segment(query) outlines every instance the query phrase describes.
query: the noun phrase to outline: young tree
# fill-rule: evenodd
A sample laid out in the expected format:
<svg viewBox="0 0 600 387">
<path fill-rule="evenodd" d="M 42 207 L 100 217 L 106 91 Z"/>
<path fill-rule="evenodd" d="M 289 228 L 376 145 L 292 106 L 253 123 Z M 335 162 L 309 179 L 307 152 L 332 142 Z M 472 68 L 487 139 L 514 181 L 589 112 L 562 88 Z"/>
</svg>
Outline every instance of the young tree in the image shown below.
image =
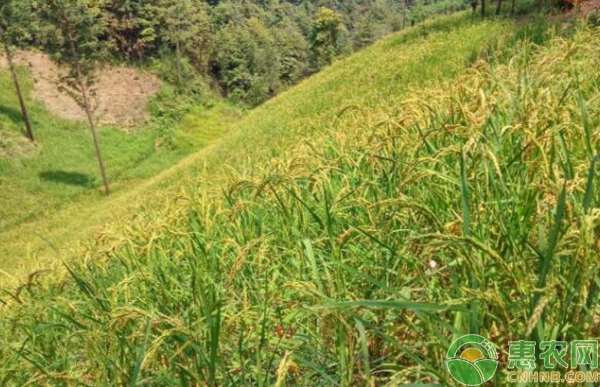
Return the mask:
<svg viewBox="0 0 600 387">
<path fill-rule="evenodd" d="M 3 47 L 19 103 L 25 127 L 27 137 L 34 142 L 34 137 L 31 123 L 18 78 L 14 61 L 12 49 L 24 40 L 28 34 L 27 29 L 29 13 L 27 9 L 28 3 L 24 1 L 6 0 L 0 0 L 0 40 Z"/>
<path fill-rule="evenodd" d="M 45 0 L 42 10 L 42 18 L 51 27 L 48 45 L 57 60 L 68 68 L 68 73 L 62 80 L 62 86 L 70 92 L 85 111 L 92 136 L 106 194 L 111 193 L 96 129 L 91 98 L 91 93 L 95 80 L 94 75 L 100 60 L 106 57 L 108 48 L 105 38 L 107 31 L 98 2 L 94 0 Z"/>
</svg>

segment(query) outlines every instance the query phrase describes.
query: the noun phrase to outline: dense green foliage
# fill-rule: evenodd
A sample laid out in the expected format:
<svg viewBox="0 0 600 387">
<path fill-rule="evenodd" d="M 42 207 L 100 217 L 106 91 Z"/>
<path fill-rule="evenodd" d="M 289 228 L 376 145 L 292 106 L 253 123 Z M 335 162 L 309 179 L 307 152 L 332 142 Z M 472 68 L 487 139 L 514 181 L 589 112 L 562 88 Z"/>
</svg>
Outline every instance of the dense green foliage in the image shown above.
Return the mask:
<svg viewBox="0 0 600 387">
<path fill-rule="evenodd" d="M 337 63 L 252 112 L 226 138 L 187 169 L 188 185 L 179 186 L 158 209 L 141 212 L 115 240 L 104 236 L 68 263 L 67 277 L 46 282 L 34 274 L 19 289 L 1 297 L 7 304 L 0 320 L 0 385 L 131 385 L 164 386 L 269 385 L 332 386 L 426 384 L 453 385 L 442 365 L 451 337 L 476 330 L 500 346 L 508 340 L 598 338 L 597 316 L 600 188 L 593 157 L 600 145 L 599 67 L 600 29 L 582 26 L 565 38 L 546 28 L 522 29 L 510 21 L 476 21 L 459 14 L 395 35 Z M 502 370 L 496 374 L 495 385 L 506 384 Z"/>
<path fill-rule="evenodd" d="M 373 42 L 384 35 L 404 28 L 408 20 L 422 20 L 432 15 L 425 10 L 437 8 L 434 12 L 439 13 L 455 11 L 464 7 L 460 1 L 427 4 L 413 1 L 406 3 L 395 0 L 381 0 L 376 2 L 349 1 L 339 2 L 334 1 L 326 2 L 301 1 L 296 3 L 280 2 L 222 2 L 202 9 L 209 19 L 209 28 L 204 31 L 203 45 L 209 49 L 199 69 L 215 79 L 224 92 L 235 99 L 255 105 L 274 95 L 331 62 L 333 58 L 345 55 Z M 160 40 L 159 32 L 156 40 Z"/>
<path fill-rule="evenodd" d="M 217 85 L 218 90 L 236 100 L 256 105 L 328 64 L 336 57 L 345 55 L 369 44 L 386 34 L 399 30 L 414 22 L 419 22 L 435 14 L 447 13 L 466 8 L 464 0 L 385 0 L 321 1 L 273 2 L 228 0 L 211 2 L 200 0 L 91 0 L 47 2 L 35 0 L 5 0 L 16 5 L 31 19 L 25 23 L 13 18 L 4 20 L 13 30 L 20 29 L 28 32 L 15 43 L 22 46 L 38 46 L 59 58 L 64 56 L 64 52 L 56 49 L 68 34 L 56 34 L 58 19 L 76 16 L 85 28 L 87 34 L 73 34 L 74 38 L 88 42 L 80 48 L 91 53 L 101 54 L 108 49 L 113 60 L 144 65 L 161 62 L 161 75 L 181 90 L 197 94 L 205 94 L 209 91 L 206 85 Z M 66 10 L 51 15 L 46 11 L 53 7 Z"/>
<path fill-rule="evenodd" d="M 31 10 L 28 6 L 27 2 L 21 2 L 4 0 L 0 2 L 0 42 L 3 46 L 6 45 L 12 46 L 19 45 L 31 40 L 31 30 L 40 27 L 34 24 L 36 20 L 32 15 Z"/>
</svg>

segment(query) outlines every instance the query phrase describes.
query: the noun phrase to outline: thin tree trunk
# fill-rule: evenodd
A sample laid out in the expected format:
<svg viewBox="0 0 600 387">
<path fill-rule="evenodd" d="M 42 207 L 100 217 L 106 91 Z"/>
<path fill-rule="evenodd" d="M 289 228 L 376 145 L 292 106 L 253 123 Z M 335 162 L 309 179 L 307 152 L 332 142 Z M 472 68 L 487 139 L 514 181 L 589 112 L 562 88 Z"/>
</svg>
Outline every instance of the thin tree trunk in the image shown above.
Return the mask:
<svg viewBox="0 0 600 387">
<path fill-rule="evenodd" d="M 177 40 L 176 45 L 176 54 L 177 70 L 178 86 L 180 89 L 182 85 L 181 66 L 181 51 L 180 44 L 179 40 Z"/>
<path fill-rule="evenodd" d="M 178 2 L 176 7 L 177 15 L 177 24 L 175 29 L 176 33 L 176 54 L 177 68 L 178 88 L 181 89 L 182 85 L 182 75 L 181 73 L 182 69 L 182 65 L 181 60 L 182 62 L 181 43 L 181 37 L 182 31 L 180 30 L 182 25 L 182 18 L 184 10 L 182 8 L 182 3 Z"/>
<path fill-rule="evenodd" d="M 481 0 L 481 15 L 484 16 L 485 16 L 485 0 Z"/>
<path fill-rule="evenodd" d="M 516 15 L 515 14 L 516 8 L 516 0 L 512 0 L 511 8 L 511 12 L 510 10 L 512 16 Z"/>
<path fill-rule="evenodd" d="M 498 0 L 497 4 L 496 15 L 499 15 L 501 11 L 502 4 L 502 0 Z"/>
<path fill-rule="evenodd" d="M 12 55 L 9 48 L 8 44 L 4 41 L 4 47 L 7 60 L 16 91 L 18 98 L 23 119 L 25 126 L 26 131 L 26 135 L 33 143 L 34 137 L 30 120 L 28 112 L 22 93 L 18 79 L 14 64 Z"/>
<path fill-rule="evenodd" d="M 75 68 L 77 75 L 77 81 L 82 95 L 84 108 L 92 134 L 96 153 L 102 177 L 106 195 L 110 195 L 110 188 L 105 166 L 104 165 L 101 149 L 100 147 L 90 103 L 88 96 L 87 89 L 83 77 L 76 48 L 72 39 L 70 39 L 70 45 L 75 64 Z"/>
</svg>

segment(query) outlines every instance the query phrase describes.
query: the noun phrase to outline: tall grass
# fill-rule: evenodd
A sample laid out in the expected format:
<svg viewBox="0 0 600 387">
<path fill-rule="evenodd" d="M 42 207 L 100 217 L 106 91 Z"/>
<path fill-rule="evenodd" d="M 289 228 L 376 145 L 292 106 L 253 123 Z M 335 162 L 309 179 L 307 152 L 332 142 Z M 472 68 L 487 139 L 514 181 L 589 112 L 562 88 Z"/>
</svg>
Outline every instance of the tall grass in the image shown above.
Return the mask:
<svg viewBox="0 0 600 387">
<path fill-rule="evenodd" d="M 471 22 L 459 15 L 418 30 L 390 38 L 308 80 L 252 113 L 224 143 L 191 171 L 198 183 L 170 198 L 161 211 L 145 211 L 123 236 L 96 243 L 67 265 L 67 279 L 43 282 L 34 276 L 16 292 L 6 292 L 0 334 L 0 385 L 216 385 L 257 386 L 453 385 L 442 364 L 452 337 L 476 330 L 504 349 L 508 340 L 598 337 L 597 316 L 600 195 L 593 156 L 599 145 L 599 60 L 600 30 L 581 26 L 569 40 L 556 35 L 543 48 L 525 40 L 498 39 L 495 48 L 506 60 L 472 60 L 496 36 L 512 36 L 514 26 L 507 22 Z M 495 385 L 504 384 L 504 374 L 497 372 Z"/>
</svg>

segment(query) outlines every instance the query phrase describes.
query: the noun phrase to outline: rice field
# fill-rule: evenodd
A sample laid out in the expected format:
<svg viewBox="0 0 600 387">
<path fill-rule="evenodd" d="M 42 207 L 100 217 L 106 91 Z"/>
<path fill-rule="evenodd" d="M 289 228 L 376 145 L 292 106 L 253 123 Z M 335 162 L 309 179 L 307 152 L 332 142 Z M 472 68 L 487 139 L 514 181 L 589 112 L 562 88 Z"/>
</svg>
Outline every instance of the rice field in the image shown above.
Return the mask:
<svg viewBox="0 0 600 387">
<path fill-rule="evenodd" d="M 479 333 L 497 344 L 501 361 L 493 385 L 506 385 L 506 345 L 507 341 L 597 338 L 600 240 L 600 183 L 596 175 L 600 140 L 600 29 L 583 24 L 564 26 L 538 21 L 480 20 L 461 14 L 439 19 L 388 38 L 310 78 L 251 113 L 191 167 L 159 205 L 139 212 L 128 228 L 103 234 L 64 263 L 63 273 L 38 271 L 0 296 L 0 385 L 5 386 L 176 386 L 345 386 L 456 385 L 444 368 L 445 354 L 452 340 L 466 333 Z"/>
</svg>

